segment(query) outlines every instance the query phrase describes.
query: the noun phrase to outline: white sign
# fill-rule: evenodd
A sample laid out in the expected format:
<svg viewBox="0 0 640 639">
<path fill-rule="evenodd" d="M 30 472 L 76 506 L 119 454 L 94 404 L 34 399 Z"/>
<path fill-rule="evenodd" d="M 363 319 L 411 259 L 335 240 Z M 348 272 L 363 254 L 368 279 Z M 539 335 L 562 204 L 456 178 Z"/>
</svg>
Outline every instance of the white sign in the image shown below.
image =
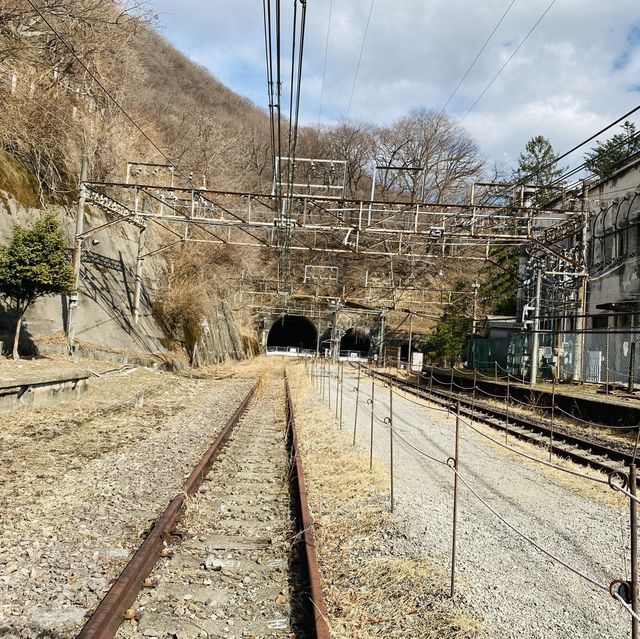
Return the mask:
<svg viewBox="0 0 640 639">
<path fill-rule="evenodd" d="M 411 366 L 411 372 L 421 372 L 423 365 L 423 353 L 419 352 L 412 353 Z"/>
</svg>

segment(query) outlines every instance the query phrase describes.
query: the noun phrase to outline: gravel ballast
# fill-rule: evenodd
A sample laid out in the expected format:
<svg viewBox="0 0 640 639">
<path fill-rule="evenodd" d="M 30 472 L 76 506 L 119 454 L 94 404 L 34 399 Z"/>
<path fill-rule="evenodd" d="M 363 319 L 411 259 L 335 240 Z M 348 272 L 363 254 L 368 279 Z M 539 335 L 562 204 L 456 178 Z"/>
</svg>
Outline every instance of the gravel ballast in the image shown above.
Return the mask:
<svg viewBox="0 0 640 639">
<path fill-rule="evenodd" d="M 551 560 L 503 524 L 461 484 L 458 517 L 458 547 L 456 601 L 485 619 L 487 635 L 498 639 L 540 637 L 559 639 L 612 639 L 630 635 L 630 615 L 608 594 Z M 534 541 L 606 587 L 614 579 L 628 577 L 629 553 L 628 502 L 609 488 L 538 465 L 501 448 L 463 426 L 461 438 L 461 475 L 492 508 Z M 451 552 L 453 493 L 453 471 L 420 455 L 412 446 L 444 462 L 454 454 L 455 419 L 399 392 L 393 395 L 394 427 L 398 435 L 394 440 L 395 514 L 402 520 L 409 535 L 419 542 L 426 557 L 443 566 L 449 566 Z M 369 449 L 371 379 L 361 377 L 357 445 Z M 356 378 L 353 369 L 345 368 L 343 413 L 345 430 L 353 432 Z M 374 454 L 389 464 L 389 428 L 376 419 L 374 423 Z M 389 388 L 377 382 L 374 411 L 381 419 L 389 415 Z M 517 447 L 541 458 L 546 453 L 532 446 L 519 443 Z M 503 439 L 496 431 L 485 431 L 493 437 Z"/>
<path fill-rule="evenodd" d="M 29 638 L 47 635 L 59 639 L 74 636 L 140 543 L 145 531 L 167 504 L 251 386 L 255 376 L 249 372 L 225 379 L 193 379 L 137 368 L 91 381 L 89 391 L 77 401 L 40 410 L 21 410 L 4 415 L 0 437 L 0 635 Z"/>
</svg>

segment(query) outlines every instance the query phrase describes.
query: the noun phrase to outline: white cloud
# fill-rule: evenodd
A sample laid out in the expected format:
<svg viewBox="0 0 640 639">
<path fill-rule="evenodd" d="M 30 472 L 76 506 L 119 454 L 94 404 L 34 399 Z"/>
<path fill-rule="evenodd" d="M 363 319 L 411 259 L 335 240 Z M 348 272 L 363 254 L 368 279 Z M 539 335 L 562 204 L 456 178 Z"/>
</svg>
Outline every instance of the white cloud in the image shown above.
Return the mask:
<svg viewBox="0 0 640 639">
<path fill-rule="evenodd" d="M 463 123 L 488 157 L 511 163 L 529 138 L 539 133 L 548 136 L 558 151 L 563 151 L 640 102 L 640 14 L 636 0 L 590 3 L 573 0 L 558 0 L 541 23 Z M 414 108 L 440 109 L 508 5 L 508 0 L 394 0 L 376 0 L 351 110 L 352 117 L 384 124 Z M 182 51 L 205 66 L 226 85 L 265 107 L 266 103 L 262 10 L 260 1 L 183 0 L 178 11 L 173 0 L 151 0 L 150 5 L 159 12 L 165 35 Z M 345 115 L 371 0 L 351 0 L 345 3 L 334 1 L 324 91 L 323 119 L 336 120 Z M 549 4 L 549 0 L 518 0 L 447 109 L 453 117 L 461 118 Z M 301 116 L 308 122 L 316 121 L 318 114 L 329 0 L 309 2 Z M 283 51 L 290 51 L 290 0 L 283 18 Z M 283 74 L 288 79 L 288 64 L 284 63 Z"/>
</svg>

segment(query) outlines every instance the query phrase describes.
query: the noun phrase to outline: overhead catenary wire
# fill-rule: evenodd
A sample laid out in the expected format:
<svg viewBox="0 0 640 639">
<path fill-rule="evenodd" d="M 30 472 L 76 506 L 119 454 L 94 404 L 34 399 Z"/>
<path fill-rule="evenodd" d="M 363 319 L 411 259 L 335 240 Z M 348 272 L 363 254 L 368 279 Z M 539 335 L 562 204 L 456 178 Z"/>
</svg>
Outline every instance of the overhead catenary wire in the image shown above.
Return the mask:
<svg viewBox="0 0 640 639">
<path fill-rule="evenodd" d="M 321 123 L 323 107 L 326 72 L 328 53 L 331 24 L 333 0 L 330 0 L 329 7 L 325 45 L 323 64 L 323 68 L 319 103 L 318 120 L 318 127 Z"/>
<path fill-rule="evenodd" d="M 446 101 L 443 107 L 441 108 L 440 113 L 444 112 L 469 74 L 495 34 L 517 0 L 511 0 L 508 6 L 482 46 L 456 86 Z"/>
<path fill-rule="evenodd" d="M 463 122 L 502 73 L 529 38 L 541 22 L 557 1 L 558 0 L 552 0 L 545 10 L 518 45 L 505 62 L 500 68 L 466 112 L 459 122 Z"/>
<path fill-rule="evenodd" d="M 357 63 L 347 108 L 345 119 L 348 120 L 350 113 L 354 94 L 360 69 L 370 23 L 375 1 L 376 0 L 371 0 L 371 2 L 363 35 L 363 38 Z"/>
</svg>

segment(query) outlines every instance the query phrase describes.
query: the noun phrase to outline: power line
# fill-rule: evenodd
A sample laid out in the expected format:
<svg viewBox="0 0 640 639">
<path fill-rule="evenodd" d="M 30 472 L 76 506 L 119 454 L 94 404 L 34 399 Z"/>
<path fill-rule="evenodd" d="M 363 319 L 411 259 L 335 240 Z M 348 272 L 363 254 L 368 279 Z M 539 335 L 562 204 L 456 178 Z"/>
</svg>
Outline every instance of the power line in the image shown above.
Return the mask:
<svg viewBox="0 0 640 639">
<path fill-rule="evenodd" d="M 489 43 L 498 29 L 513 6 L 517 0 L 511 0 L 511 1 L 500 19 L 486 40 L 470 65 L 440 111 L 440 114 L 444 112 L 451 101 L 456 94 L 458 90 L 471 71 Z"/>
<path fill-rule="evenodd" d="M 498 71 L 469 108 L 465 114 L 461 119 L 462 123 L 490 88 L 522 47 L 556 2 L 558 0 L 552 0 L 544 12 L 531 28 L 517 47 Z"/>
<path fill-rule="evenodd" d="M 370 22 L 375 0 L 371 0 L 371 3 L 365 28 L 362 43 L 355 74 L 353 83 L 350 94 L 346 115 L 346 119 L 348 119 L 351 108 L 353 98 L 361 63 L 364 50 Z"/>
<path fill-rule="evenodd" d="M 318 118 L 318 124 L 320 124 L 321 120 L 323 105 L 324 91 L 326 72 L 328 49 L 330 32 L 332 12 L 332 8 L 333 0 L 330 0 L 329 11 L 325 44 L 322 79 L 321 88 L 319 109 Z"/>
</svg>

